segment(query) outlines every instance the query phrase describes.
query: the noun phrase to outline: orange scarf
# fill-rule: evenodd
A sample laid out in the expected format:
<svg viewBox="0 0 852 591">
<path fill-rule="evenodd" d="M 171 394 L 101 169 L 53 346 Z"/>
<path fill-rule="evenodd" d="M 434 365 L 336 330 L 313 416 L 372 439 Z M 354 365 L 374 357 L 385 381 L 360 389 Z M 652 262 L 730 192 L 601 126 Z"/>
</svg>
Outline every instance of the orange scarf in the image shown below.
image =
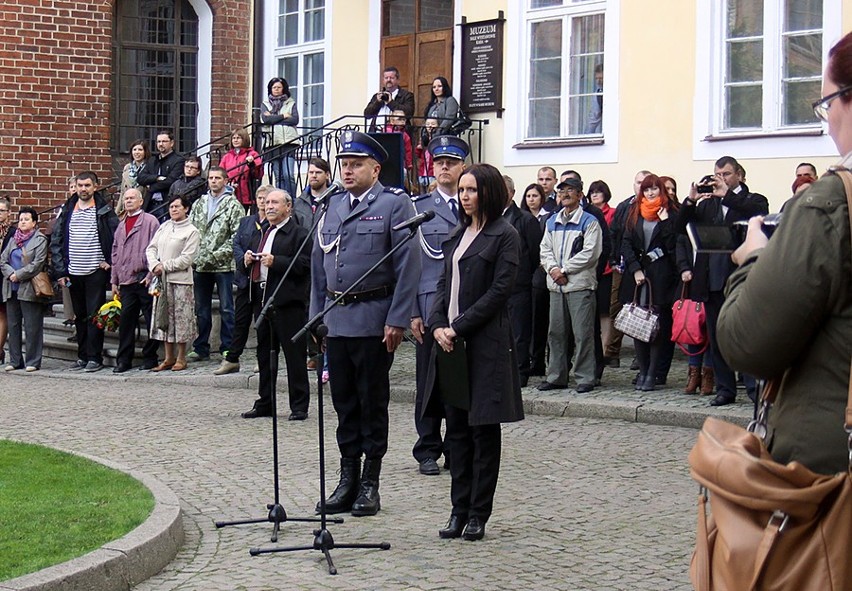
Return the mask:
<svg viewBox="0 0 852 591">
<path fill-rule="evenodd" d="M 650 201 L 643 196 L 642 195 L 640 203 L 640 215 L 647 221 L 658 221 L 659 218 L 657 213 L 662 206 L 662 202 L 660 198 Z"/>
</svg>

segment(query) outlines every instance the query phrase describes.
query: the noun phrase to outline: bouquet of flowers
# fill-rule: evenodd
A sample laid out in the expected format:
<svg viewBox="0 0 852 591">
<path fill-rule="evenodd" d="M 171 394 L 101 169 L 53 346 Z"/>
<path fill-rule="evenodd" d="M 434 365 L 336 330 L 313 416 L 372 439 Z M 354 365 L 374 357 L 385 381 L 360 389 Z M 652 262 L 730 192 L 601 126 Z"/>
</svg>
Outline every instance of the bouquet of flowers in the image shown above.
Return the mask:
<svg viewBox="0 0 852 591">
<path fill-rule="evenodd" d="M 92 321 L 99 329 L 113 332 L 117 331 L 120 322 L 121 310 L 121 304 L 117 295 L 113 295 L 112 301 L 105 303 L 94 316 Z"/>
</svg>

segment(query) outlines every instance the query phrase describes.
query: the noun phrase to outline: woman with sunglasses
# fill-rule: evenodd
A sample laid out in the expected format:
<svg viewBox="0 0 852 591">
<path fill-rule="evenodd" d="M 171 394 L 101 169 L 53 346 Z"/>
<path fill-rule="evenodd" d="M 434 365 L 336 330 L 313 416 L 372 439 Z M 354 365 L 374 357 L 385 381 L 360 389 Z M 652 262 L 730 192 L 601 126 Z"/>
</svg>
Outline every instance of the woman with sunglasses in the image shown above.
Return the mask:
<svg viewBox="0 0 852 591">
<path fill-rule="evenodd" d="M 778 393 L 770 412 L 766 442 L 773 459 L 784 464 L 796 460 L 821 475 L 848 471 L 848 434 L 844 428 L 852 353 L 852 252 L 847 194 L 839 174 L 827 174 L 812 184 L 802 195 L 788 204 L 781 222 L 769 240 L 762 230 L 762 217 L 752 218 L 744 244 L 731 255 L 739 268 L 731 275 L 717 329 L 718 345 L 733 369 L 761 378 L 781 381 Z M 823 80 L 823 97 L 813 104 L 816 115 L 828 124 L 828 132 L 842 157 L 835 167 L 852 169 L 852 34 L 847 34 L 830 50 Z"/>
</svg>

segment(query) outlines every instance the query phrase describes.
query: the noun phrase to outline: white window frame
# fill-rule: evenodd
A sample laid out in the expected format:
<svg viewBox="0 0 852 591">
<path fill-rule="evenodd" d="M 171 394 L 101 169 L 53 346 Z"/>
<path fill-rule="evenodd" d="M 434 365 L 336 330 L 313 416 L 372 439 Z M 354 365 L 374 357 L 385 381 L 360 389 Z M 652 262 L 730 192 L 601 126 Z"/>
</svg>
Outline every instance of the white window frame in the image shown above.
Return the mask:
<svg viewBox="0 0 852 591">
<path fill-rule="evenodd" d="M 783 1 L 777 0 L 764 0 L 763 87 L 762 128 L 724 129 L 725 63 L 725 3 L 717 0 L 698 0 L 696 14 L 696 59 L 693 157 L 697 160 L 712 160 L 730 152 L 740 158 L 792 157 L 805 156 L 836 156 L 836 149 L 821 123 L 781 126 L 781 88 L 782 66 L 780 58 Z M 823 67 L 826 62 L 828 50 L 842 36 L 841 19 L 841 0 L 823 0 Z"/>
<path fill-rule="evenodd" d="M 580 3 L 566 1 L 565 6 L 531 9 L 529 0 L 523 2 L 511 3 L 508 11 L 505 53 L 507 62 L 506 72 L 518 72 L 517 83 L 513 87 L 505 86 L 505 132 L 504 163 L 508 166 L 538 166 L 542 162 L 554 162 L 567 161 L 589 163 L 615 163 L 618 157 L 619 101 L 619 65 L 620 3 L 616 0 L 590 0 Z M 565 17 L 566 14 L 581 16 L 604 13 L 605 24 L 604 41 L 604 83 L 602 133 L 547 139 L 527 138 L 529 123 L 530 43 L 531 23 Z M 566 49 L 563 55 L 563 71 L 570 57 Z M 566 78 L 562 83 L 566 97 L 569 82 Z M 511 51 L 511 47 L 521 47 L 523 51 Z M 563 47 L 567 47 L 567 39 L 563 39 Z M 569 113 L 566 105 L 562 112 Z"/>
<path fill-rule="evenodd" d="M 319 53 L 324 53 L 323 76 L 325 89 L 323 100 L 322 125 L 328 121 L 331 101 L 328 82 L 331 76 L 331 66 L 332 12 L 334 0 L 325 0 L 324 17 L 324 38 L 318 41 L 304 42 L 304 20 L 306 0 L 299 0 L 299 43 L 287 46 L 278 46 L 279 0 L 264 0 L 263 12 L 264 20 L 264 37 L 267 49 L 264 53 L 264 90 L 266 81 L 279 75 L 279 59 L 297 57 L 299 64 L 299 75 L 301 79 L 294 82 L 289 80 L 289 84 L 297 89 L 297 107 L 302 121 L 305 115 L 302 101 L 303 97 L 304 56 Z M 301 120 L 299 126 L 303 125 Z"/>
</svg>

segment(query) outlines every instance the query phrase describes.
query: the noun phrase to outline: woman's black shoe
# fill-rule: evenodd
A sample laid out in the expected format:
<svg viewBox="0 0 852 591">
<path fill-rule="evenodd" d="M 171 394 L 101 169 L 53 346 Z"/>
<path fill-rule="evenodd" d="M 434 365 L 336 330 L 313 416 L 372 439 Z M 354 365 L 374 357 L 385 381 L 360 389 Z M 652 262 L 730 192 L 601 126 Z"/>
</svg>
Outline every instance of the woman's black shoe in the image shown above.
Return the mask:
<svg viewBox="0 0 852 591">
<path fill-rule="evenodd" d="M 445 539 L 459 538 L 462 534 L 465 525 L 467 521 L 465 517 L 458 515 L 451 515 L 445 527 L 438 532 L 440 538 Z"/>
</svg>

